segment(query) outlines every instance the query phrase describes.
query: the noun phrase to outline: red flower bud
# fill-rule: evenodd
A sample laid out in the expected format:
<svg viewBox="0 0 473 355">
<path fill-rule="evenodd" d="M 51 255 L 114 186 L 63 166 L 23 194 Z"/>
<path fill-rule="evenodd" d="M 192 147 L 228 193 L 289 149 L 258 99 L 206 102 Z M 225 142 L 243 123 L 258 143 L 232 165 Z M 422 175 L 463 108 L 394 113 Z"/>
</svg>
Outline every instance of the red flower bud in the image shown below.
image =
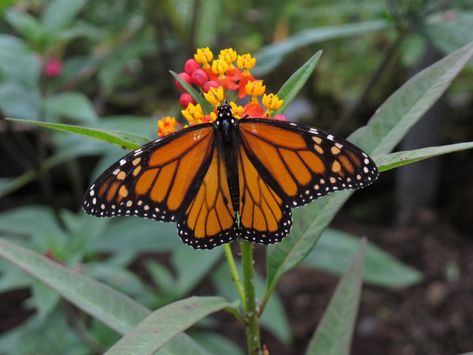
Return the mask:
<svg viewBox="0 0 473 355">
<path fill-rule="evenodd" d="M 187 73 L 183 72 L 181 73 L 179 73 L 178 76 L 190 85 L 192 85 L 192 81 L 190 76 Z M 177 79 L 175 83 L 177 88 L 181 91 L 186 91 L 185 89 Z"/>
<path fill-rule="evenodd" d="M 287 117 L 286 119 L 285 115 L 281 114 L 278 114 L 274 116 L 273 119 L 281 121 L 287 121 Z"/>
<path fill-rule="evenodd" d="M 202 87 L 207 83 L 208 79 L 208 77 L 206 73 L 201 69 L 196 69 L 192 74 L 192 82 L 197 86 Z"/>
<path fill-rule="evenodd" d="M 194 71 L 200 69 L 202 69 L 201 68 L 200 64 L 193 59 L 190 59 L 186 61 L 184 66 L 184 70 L 187 74 L 191 76 Z"/>
<path fill-rule="evenodd" d="M 182 93 L 179 100 L 180 102 L 181 107 L 185 109 L 190 103 L 194 104 L 194 106 L 196 102 L 195 101 L 192 97 L 192 96 L 187 93 Z"/>
<path fill-rule="evenodd" d="M 203 87 L 204 92 L 208 92 L 212 87 L 217 88 L 219 87 L 219 84 L 215 81 L 208 81 Z"/>
<path fill-rule="evenodd" d="M 46 63 L 44 65 L 44 72 L 45 76 L 50 77 L 56 77 L 60 75 L 62 71 L 63 66 L 62 62 L 54 58 L 49 58 L 51 59 L 47 59 Z"/>
</svg>

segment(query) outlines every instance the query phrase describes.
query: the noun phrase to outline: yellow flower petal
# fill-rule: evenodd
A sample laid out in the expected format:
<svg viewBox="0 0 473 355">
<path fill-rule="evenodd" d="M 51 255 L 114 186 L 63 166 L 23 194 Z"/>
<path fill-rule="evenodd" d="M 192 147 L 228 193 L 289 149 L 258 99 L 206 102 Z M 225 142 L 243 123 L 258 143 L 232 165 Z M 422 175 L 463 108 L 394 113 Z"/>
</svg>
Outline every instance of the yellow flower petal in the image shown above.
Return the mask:
<svg viewBox="0 0 473 355">
<path fill-rule="evenodd" d="M 240 55 L 238 56 L 236 61 L 237 63 L 237 67 L 240 69 L 245 69 L 249 70 L 253 68 L 255 66 L 256 62 L 256 58 L 252 57 L 251 54 L 247 53 L 247 54 Z"/>
<path fill-rule="evenodd" d="M 264 94 L 262 98 L 262 102 L 265 107 L 270 110 L 275 110 L 279 109 L 282 105 L 283 104 L 283 100 L 278 98 L 278 96 L 274 94 L 270 93 L 272 94 Z"/>
<path fill-rule="evenodd" d="M 204 65 L 208 65 L 208 64 L 213 58 L 213 54 L 211 50 L 207 47 L 203 48 L 198 48 L 195 54 L 194 53 L 194 58 L 199 64 Z"/>
<path fill-rule="evenodd" d="M 233 63 L 237 58 L 237 53 L 234 49 L 230 48 L 228 48 L 220 51 L 218 58 L 224 61 L 230 65 L 233 65 Z"/>
<path fill-rule="evenodd" d="M 263 80 L 255 80 L 253 81 L 249 81 L 245 86 L 245 90 L 247 94 L 253 97 L 258 97 L 264 94 L 266 88 L 263 84 Z"/>
<path fill-rule="evenodd" d="M 221 103 L 224 99 L 224 92 L 223 87 L 220 86 L 216 88 L 215 87 L 211 87 L 208 92 L 203 94 L 205 99 L 215 107 L 216 107 L 221 104 Z"/>
<path fill-rule="evenodd" d="M 220 75 L 224 75 L 230 68 L 228 63 L 224 60 L 220 59 L 217 59 L 212 62 L 212 72 L 220 76 Z"/>
</svg>

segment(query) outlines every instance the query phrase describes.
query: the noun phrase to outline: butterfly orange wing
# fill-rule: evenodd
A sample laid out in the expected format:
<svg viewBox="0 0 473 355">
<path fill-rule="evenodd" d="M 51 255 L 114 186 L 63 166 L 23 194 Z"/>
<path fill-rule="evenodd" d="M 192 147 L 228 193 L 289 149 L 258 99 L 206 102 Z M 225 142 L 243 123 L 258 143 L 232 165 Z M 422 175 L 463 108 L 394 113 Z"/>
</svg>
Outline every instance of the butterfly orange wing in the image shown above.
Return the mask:
<svg viewBox="0 0 473 355">
<path fill-rule="evenodd" d="M 277 242 L 289 233 L 291 222 L 290 208 L 304 205 L 317 198 L 337 190 L 360 188 L 374 182 L 379 174 L 373 161 L 357 147 L 348 142 L 316 129 L 304 127 L 293 123 L 262 119 L 241 119 L 238 123 L 241 146 L 239 156 L 240 206 L 240 219 L 243 238 L 267 244 Z M 259 201 L 260 196 L 266 197 Z"/>
<path fill-rule="evenodd" d="M 289 233 L 292 222 L 291 210 L 262 176 L 250 160 L 244 147 L 240 145 L 238 157 L 239 206 L 241 237 L 250 241 L 267 244 L 278 242 Z"/>
<path fill-rule="evenodd" d="M 181 218 L 196 192 L 198 186 L 204 177 L 210 165 L 215 144 L 214 132 L 211 124 L 203 124 L 185 129 L 173 134 L 151 142 L 140 148 L 129 153 L 106 170 L 91 186 L 86 193 L 83 204 L 83 209 L 88 213 L 99 217 L 131 215 L 165 221 L 176 221 Z"/>
</svg>

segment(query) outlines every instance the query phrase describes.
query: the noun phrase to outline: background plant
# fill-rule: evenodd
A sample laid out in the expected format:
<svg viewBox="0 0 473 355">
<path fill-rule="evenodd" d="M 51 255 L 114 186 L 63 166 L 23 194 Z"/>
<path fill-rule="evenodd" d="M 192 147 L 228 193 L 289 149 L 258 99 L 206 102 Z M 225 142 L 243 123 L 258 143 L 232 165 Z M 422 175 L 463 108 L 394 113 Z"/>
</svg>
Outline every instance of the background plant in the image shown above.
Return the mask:
<svg viewBox="0 0 473 355">
<path fill-rule="evenodd" d="M 172 2 L 158 10 L 153 2 L 76 2 L 76 7 L 64 6 L 65 1 L 19 3 L 3 9 L 0 63 L 0 109 L 5 116 L 34 120 L 39 124 L 71 131 L 78 129 L 60 124 L 89 127 L 81 133 L 131 149 L 156 135 L 156 121 L 150 117 L 178 112 L 167 69 L 178 69 L 196 46 L 224 43 L 249 52 L 274 39 L 281 40 L 258 51 L 256 73 L 266 73 L 276 91 L 320 45 L 326 52 L 312 77 L 315 64 L 303 67 L 292 87 L 300 89 L 305 81 L 304 94 L 320 105 L 320 126 L 331 127 L 332 108 L 323 97 L 342 102 L 353 102 L 338 125 L 348 130 L 363 124 L 360 111 L 379 106 L 390 91 L 403 84 L 390 73 L 407 70 L 432 44 L 447 54 L 472 40 L 463 31 L 471 21 L 467 2 L 457 2 L 454 7 L 439 7 L 434 3 L 415 2 L 415 6 L 363 1 L 361 6 L 348 1 L 338 8 L 328 3 L 283 6 L 285 11 L 271 12 L 272 4 L 221 5 L 207 1 L 182 3 L 176 12 Z M 120 334 L 139 335 L 146 323 L 129 333 L 153 309 L 164 308 L 157 311 L 158 321 L 169 309 L 178 314 L 180 307 L 196 306 L 191 323 L 218 309 L 239 309 L 232 301 L 237 298 L 221 249 L 200 254 L 178 244 L 173 226 L 132 219 L 103 221 L 76 213 L 87 178 L 78 171 L 88 171 L 93 177 L 124 152 L 113 146 L 79 136 L 43 130 L 26 130 L 8 121 L 4 144 L 13 155 L 19 176 L 1 179 L 0 192 L 7 208 L 0 216 L 0 228 L 7 239 L 40 255 L 3 241 L 0 254 L 32 274 L 28 277 L 9 263 L 2 263 L 1 290 L 31 289 L 28 306 L 36 311 L 26 322 L 2 336 L 0 346 L 5 353 L 63 353 L 66 348 L 75 353 L 100 353 L 118 340 Z M 350 193 L 342 193 L 321 200 L 307 208 L 298 210 L 295 231 L 284 243 L 268 248 L 266 272 L 256 276 L 257 298 L 265 307 L 260 324 L 283 343 L 291 341 L 291 328 L 279 297 L 273 292 L 284 273 L 301 263 L 342 275 L 347 269 L 351 256 L 358 252 L 358 238 L 334 230 L 324 230 Z M 427 157 L 470 147 L 470 143 L 391 155 L 387 154 L 442 93 L 471 56 L 471 47 L 465 47 L 417 76 L 390 97 L 365 127 L 349 138 L 372 154 L 385 170 Z M 347 353 L 354 324 L 337 318 L 353 319 L 357 308 L 361 274 L 367 283 L 385 287 L 404 287 L 420 282 L 422 275 L 369 243 L 365 244 L 365 272 L 360 273 L 361 251 L 347 272 L 308 347 L 307 353 Z M 242 352 L 231 342 L 220 335 L 218 321 L 206 318 L 193 328 L 168 342 L 169 338 L 152 339 L 168 353 L 201 353 Z M 41 195 L 22 203 L 16 201 L 31 192 L 30 182 L 38 178 Z M 345 337 L 336 344 L 327 343 L 327 332 L 338 327 Z M 466 74 L 455 83 L 454 92 L 467 93 L 471 91 Z M 186 299 L 201 287 L 201 294 L 220 294 L 224 299 Z M 134 298 L 138 303 L 83 276 L 88 275 Z M 83 156 L 94 157 L 95 167 Z M 226 21 L 214 21 L 225 14 Z M 62 182 L 57 181 L 58 166 Z M 390 50 L 376 50 L 378 45 Z M 38 279 L 55 289 L 45 287 Z"/>
</svg>

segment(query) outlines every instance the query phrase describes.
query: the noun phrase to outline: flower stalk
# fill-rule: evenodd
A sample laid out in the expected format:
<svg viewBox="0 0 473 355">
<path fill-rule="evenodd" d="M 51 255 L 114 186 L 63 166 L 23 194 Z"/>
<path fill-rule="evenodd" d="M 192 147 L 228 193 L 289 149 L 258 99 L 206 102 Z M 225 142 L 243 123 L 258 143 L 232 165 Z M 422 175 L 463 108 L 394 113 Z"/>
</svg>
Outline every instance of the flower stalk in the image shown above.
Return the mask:
<svg viewBox="0 0 473 355">
<path fill-rule="evenodd" d="M 253 244 L 247 241 L 243 240 L 241 242 L 241 255 L 242 261 L 244 289 L 246 298 L 246 303 L 245 314 L 247 321 L 246 333 L 248 354 L 251 355 L 261 355 L 262 352 L 260 336 L 259 315 L 257 307 L 255 287 L 254 272 Z"/>
</svg>

